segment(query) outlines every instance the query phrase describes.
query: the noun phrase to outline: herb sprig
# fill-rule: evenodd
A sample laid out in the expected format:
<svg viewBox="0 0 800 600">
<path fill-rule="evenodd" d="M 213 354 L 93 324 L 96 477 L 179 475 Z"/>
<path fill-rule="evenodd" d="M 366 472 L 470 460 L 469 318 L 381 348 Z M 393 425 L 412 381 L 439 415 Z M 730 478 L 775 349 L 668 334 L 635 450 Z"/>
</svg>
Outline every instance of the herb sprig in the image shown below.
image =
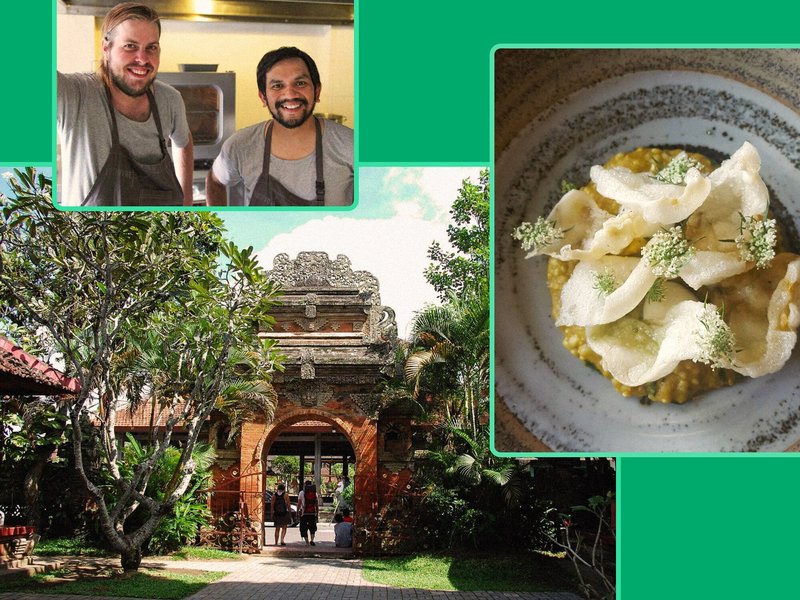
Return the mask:
<svg viewBox="0 0 800 600">
<path fill-rule="evenodd" d="M 524 222 L 512 232 L 513 239 L 521 241 L 522 248 L 527 251 L 533 250 L 537 252 L 558 240 L 563 239 L 564 231 L 558 227 L 554 221 L 548 220 L 540 216 L 535 223 Z"/>
</svg>

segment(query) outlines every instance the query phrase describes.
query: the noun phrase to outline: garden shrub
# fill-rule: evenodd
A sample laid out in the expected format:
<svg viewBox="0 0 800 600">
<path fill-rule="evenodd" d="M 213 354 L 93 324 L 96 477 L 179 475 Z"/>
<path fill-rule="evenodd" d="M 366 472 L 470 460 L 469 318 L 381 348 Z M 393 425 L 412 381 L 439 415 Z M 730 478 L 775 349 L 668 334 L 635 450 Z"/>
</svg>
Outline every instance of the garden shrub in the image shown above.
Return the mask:
<svg viewBox="0 0 800 600">
<path fill-rule="evenodd" d="M 214 449 L 205 444 L 197 444 L 192 456 L 196 466 L 188 489 L 175 505 L 172 512 L 163 516 L 147 546 L 149 553 L 164 554 L 178 550 L 184 545 L 194 543 L 200 528 L 209 524 L 212 516 L 206 505 L 206 491 L 211 485 L 212 479 L 211 468 L 216 456 Z M 181 450 L 171 446 L 165 451 L 156 464 L 150 478 L 146 493 L 158 501 L 163 499 L 171 477 L 180 458 Z M 128 434 L 123 452 L 125 468 L 133 471 L 136 465 L 150 455 L 150 450 Z M 148 515 L 145 509 L 140 506 L 126 522 L 126 528 L 136 529 L 147 519 Z"/>
<path fill-rule="evenodd" d="M 148 549 L 155 554 L 165 554 L 176 551 L 188 543 L 194 542 L 199 528 L 205 526 L 210 522 L 211 514 L 205 503 L 196 503 L 192 497 L 183 497 L 175 506 L 172 514 L 165 516 L 158 525 L 148 545 Z"/>
</svg>

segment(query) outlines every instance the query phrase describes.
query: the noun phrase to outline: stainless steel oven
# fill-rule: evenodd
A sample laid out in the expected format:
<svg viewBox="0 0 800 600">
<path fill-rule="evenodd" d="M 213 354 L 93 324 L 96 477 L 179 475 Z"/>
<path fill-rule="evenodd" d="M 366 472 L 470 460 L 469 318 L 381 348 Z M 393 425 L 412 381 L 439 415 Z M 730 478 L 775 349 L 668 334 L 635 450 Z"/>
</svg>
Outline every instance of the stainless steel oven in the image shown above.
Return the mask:
<svg viewBox="0 0 800 600">
<path fill-rule="evenodd" d="M 193 71 L 185 72 L 161 72 L 157 75 L 159 80 L 176 88 L 182 96 L 186 107 L 187 117 L 193 140 L 194 152 L 194 204 L 205 204 L 205 177 L 214 159 L 219 153 L 223 143 L 235 130 L 235 72 Z"/>
</svg>

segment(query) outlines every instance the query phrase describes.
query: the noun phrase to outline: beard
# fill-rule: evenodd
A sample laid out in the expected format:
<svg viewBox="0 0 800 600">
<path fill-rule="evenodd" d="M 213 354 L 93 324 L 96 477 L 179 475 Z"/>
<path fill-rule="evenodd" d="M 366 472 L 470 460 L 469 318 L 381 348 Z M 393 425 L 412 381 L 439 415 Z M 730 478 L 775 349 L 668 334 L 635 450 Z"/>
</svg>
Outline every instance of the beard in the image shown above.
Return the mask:
<svg viewBox="0 0 800 600">
<path fill-rule="evenodd" d="M 286 100 L 276 104 L 275 111 L 267 104 L 268 109 L 274 120 L 287 129 L 291 129 L 299 127 L 305 123 L 313 114 L 315 103 L 313 103 L 309 108 L 307 100 L 301 98 L 298 99 Z M 286 103 L 298 103 L 306 108 L 301 116 L 291 118 L 286 118 L 281 115 L 280 110 L 281 106 Z"/>
<path fill-rule="evenodd" d="M 117 72 L 112 70 L 108 64 L 107 69 L 111 81 L 115 87 L 125 94 L 131 97 L 137 97 L 145 95 L 155 79 L 155 75 L 144 83 L 141 87 L 133 87 L 127 83 L 124 77 L 124 68 Z"/>
</svg>

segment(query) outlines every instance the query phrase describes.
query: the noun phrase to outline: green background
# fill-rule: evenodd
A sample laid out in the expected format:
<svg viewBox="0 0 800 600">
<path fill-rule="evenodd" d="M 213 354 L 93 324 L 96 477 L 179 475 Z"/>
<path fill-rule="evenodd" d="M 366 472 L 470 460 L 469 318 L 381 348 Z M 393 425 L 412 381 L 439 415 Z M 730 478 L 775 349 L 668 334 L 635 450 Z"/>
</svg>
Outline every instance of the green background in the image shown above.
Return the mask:
<svg viewBox="0 0 800 600">
<path fill-rule="evenodd" d="M 482 165 L 491 163 L 489 74 L 493 47 L 506 44 L 800 45 L 800 7 L 781 2 L 722 3 L 674 2 L 665 3 L 531 2 L 445 2 L 409 0 L 399 3 L 364 0 L 357 4 L 357 132 L 360 164 L 453 164 Z M 800 456 L 655 456 L 618 458 L 620 600 L 797 597 L 794 575 L 800 527 L 796 513 Z M 0 145 L 0 165 L 51 165 L 54 143 L 53 0 L 29 0 L 25 3 L 4 2 L 0 25 L 4 80 L 0 103 L 4 123 Z"/>
<path fill-rule="evenodd" d="M 506 0 L 499 2 L 416 0 L 389 2 L 366 0 L 358 2 L 358 133 L 360 162 L 399 163 L 444 163 L 490 164 L 491 154 L 489 119 L 491 50 L 497 44 L 613 44 L 669 45 L 792 44 L 800 43 L 800 6 L 786 2 L 613 2 Z"/>
<path fill-rule="evenodd" d="M 710 457 L 698 456 L 625 457 L 618 462 L 618 476 L 622 481 L 617 525 L 623 537 L 621 548 L 622 574 L 619 597 L 624 600 L 798 598 L 797 555 L 800 526 L 796 508 L 800 484 L 800 458 L 795 455 L 778 456 L 731 455 Z"/>
<path fill-rule="evenodd" d="M 54 4 L 52 0 L 28 0 L 24 2 L 3 1 L 0 13 L 0 59 L 2 66 L 2 80 L 0 94 L 0 117 L 2 124 L 0 131 L 0 164 L 37 166 L 51 163 L 54 159 L 54 75 L 53 64 L 54 30 Z"/>
</svg>

